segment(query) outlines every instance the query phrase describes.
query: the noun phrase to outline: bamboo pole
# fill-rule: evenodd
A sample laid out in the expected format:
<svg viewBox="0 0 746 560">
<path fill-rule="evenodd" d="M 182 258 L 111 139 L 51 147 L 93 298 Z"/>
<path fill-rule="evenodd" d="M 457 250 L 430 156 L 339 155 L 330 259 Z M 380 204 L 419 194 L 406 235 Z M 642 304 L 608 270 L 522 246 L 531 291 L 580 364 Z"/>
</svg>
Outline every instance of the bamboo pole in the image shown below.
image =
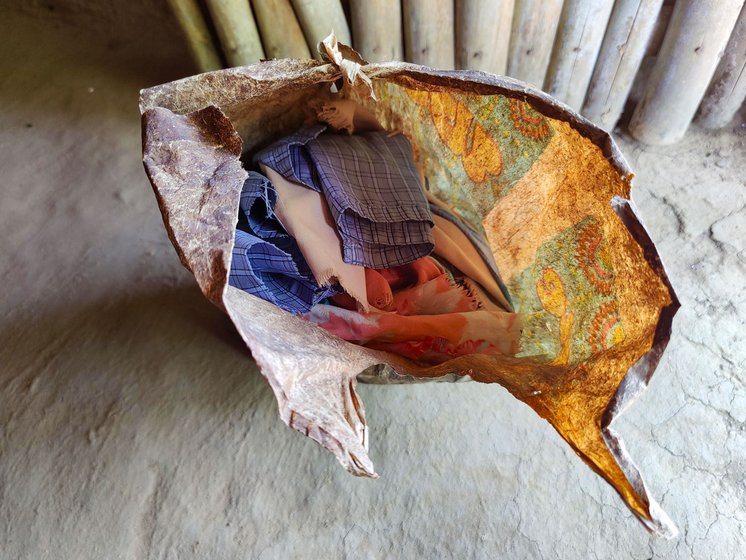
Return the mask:
<svg viewBox="0 0 746 560">
<path fill-rule="evenodd" d="M 255 14 L 267 58 L 285 58 L 310 59 L 311 55 L 301 28 L 289 0 L 250 0 Z"/>
<path fill-rule="evenodd" d="M 515 0 L 507 71 L 508 75 L 531 84 L 540 89 L 543 85 L 562 8 L 563 0 Z"/>
<path fill-rule="evenodd" d="M 629 127 L 631 134 L 640 141 L 649 144 L 663 145 L 675 142 L 683 137 L 711 80 L 743 4 L 743 0 L 677 0 L 669 25 L 643 98 L 634 111 Z"/>
<path fill-rule="evenodd" d="M 700 113 L 697 119 L 698 124 L 710 128 L 721 128 L 727 126 L 732 120 L 746 98 L 746 6 L 741 12 L 737 23 L 732 33 L 723 57 L 716 71 L 707 93 L 700 107 Z"/>
<path fill-rule="evenodd" d="M 514 0 L 456 0 L 456 67 L 460 69 L 473 69 L 502 74 L 506 74 L 514 5 Z"/>
<path fill-rule="evenodd" d="M 612 130 L 621 115 L 649 41 L 654 30 L 663 0 L 617 0 L 613 9 L 591 81 L 582 114 L 606 130 Z"/>
<path fill-rule="evenodd" d="M 192 57 L 199 71 L 203 72 L 221 69 L 223 65 L 219 55 L 213 43 L 207 26 L 196 0 L 168 0 L 169 5 L 181 28 L 187 40 L 188 47 Z"/>
<path fill-rule="evenodd" d="M 357 0 L 350 3 L 352 27 L 355 48 L 363 57 L 372 62 L 379 62 L 403 59 L 402 28 L 402 20 L 401 5 L 399 0 Z"/>
<path fill-rule="evenodd" d="M 565 0 L 544 86 L 547 92 L 577 111 L 581 109 L 598 55 L 614 2 L 610 0 Z"/>
<path fill-rule="evenodd" d="M 645 57 L 650 56 L 656 56 L 662 45 L 668 25 L 670 21 L 673 10 L 673 5 L 666 2 L 665 1 L 660 10 L 645 52 Z"/>
<path fill-rule="evenodd" d="M 351 35 L 340 0 L 292 0 L 293 7 L 304 33 L 309 50 L 316 58 L 320 58 L 318 51 L 318 44 L 333 31 L 339 42 L 351 46 Z"/>
<path fill-rule="evenodd" d="M 625 105 L 625 109 L 629 106 L 635 107 L 643 97 L 652 72 L 657 54 L 660 50 L 673 9 L 673 5 L 667 2 L 671 0 L 664 0 L 664 4 L 661 8 L 650 39 L 634 80 Z"/>
<path fill-rule="evenodd" d="M 453 0 L 403 0 L 405 49 L 407 60 L 414 63 L 426 65 L 435 68 L 451 70 L 455 67 L 454 26 L 454 7 Z"/>
<path fill-rule="evenodd" d="M 206 0 L 207 5 L 220 40 L 224 54 L 230 66 L 239 66 L 253 64 L 264 58 L 264 53 L 258 32 L 248 0 Z"/>
</svg>

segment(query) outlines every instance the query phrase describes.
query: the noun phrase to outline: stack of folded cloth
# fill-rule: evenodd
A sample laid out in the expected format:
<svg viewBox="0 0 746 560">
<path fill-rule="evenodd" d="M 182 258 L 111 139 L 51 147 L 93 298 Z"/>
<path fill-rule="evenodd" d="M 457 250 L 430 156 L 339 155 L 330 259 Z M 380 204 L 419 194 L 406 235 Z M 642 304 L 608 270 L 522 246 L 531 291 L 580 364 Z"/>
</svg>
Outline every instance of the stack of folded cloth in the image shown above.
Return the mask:
<svg viewBox="0 0 746 560">
<path fill-rule="evenodd" d="M 277 201 L 277 193 L 271 182 L 264 176 L 251 170 L 244 184 L 239 204 L 239 216 L 235 239 L 229 280 L 232 285 L 273 303 L 290 312 L 297 314 L 307 312 L 315 304 L 342 291 L 337 283 L 319 284 L 314 277 L 295 239 L 291 237 L 279 222 L 273 210 Z"/>
<path fill-rule="evenodd" d="M 242 193 L 229 283 L 316 323 L 344 339 L 373 348 L 394 352 L 424 363 L 436 363 L 471 352 L 517 354 L 521 328 L 483 237 L 436 199 L 427 197 L 421 185 L 410 144 L 406 137 L 376 130 L 350 135 L 327 131 L 325 124 L 301 129 L 255 154 L 254 163 L 261 172 L 250 171 Z"/>
</svg>

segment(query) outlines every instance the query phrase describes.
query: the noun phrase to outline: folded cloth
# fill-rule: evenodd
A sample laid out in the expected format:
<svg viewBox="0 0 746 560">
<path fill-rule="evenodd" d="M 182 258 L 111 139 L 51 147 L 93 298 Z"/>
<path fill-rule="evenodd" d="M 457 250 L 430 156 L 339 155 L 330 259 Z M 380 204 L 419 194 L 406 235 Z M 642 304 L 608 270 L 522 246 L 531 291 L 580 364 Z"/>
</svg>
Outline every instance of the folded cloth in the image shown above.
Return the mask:
<svg viewBox="0 0 746 560">
<path fill-rule="evenodd" d="M 327 125 L 320 124 L 300 129 L 265 148 L 254 155 L 253 160 L 254 164 L 269 167 L 290 181 L 301 184 L 317 192 L 322 192 L 320 181 L 313 161 L 306 147 L 308 143 L 327 130 Z"/>
<path fill-rule="evenodd" d="M 523 320 L 518 314 L 485 309 L 469 290 L 463 287 L 449 270 L 432 257 L 426 257 L 402 267 L 376 271 L 383 280 L 388 282 L 394 298 L 385 311 L 374 307 L 367 313 L 324 303 L 314 306 L 304 317 L 343 339 L 372 348 L 398 354 L 419 362 L 431 364 L 440 363 L 457 356 L 474 353 L 516 355 L 520 350 L 520 339 Z"/>
<path fill-rule="evenodd" d="M 482 257 L 469 239 L 455 224 L 434 213 L 433 217 L 435 224 L 433 232 L 435 243 L 435 254 L 443 258 L 468 277 L 480 284 L 491 297 L 507 311 L 512 311 L 512 308 L 506 299 L 502 291 Z"/>
<path fill-rule="evenodd" d="M 366 291 L 369 304 L 377 309 L 386 310 L 390 310 L 390 307 L 393 303 L 393 295 L 391 287 L 384 277 L 378 271 L 371 269 L 365 269 Z"/>
<path fill-rule="evenodd" d="M 290 235 L 294 238 L 318 285 L 323 286 L 336 282 L 367 312 L 368 308 L 365 271 L 363 267 L 343 262 L 341 243 L 327 204 L 322 194 L 287 180 L 272 169 L 261 166 L 277 191 L 277 202 L 274 209 L 276 217 Z"/>
<path fill-rule="evenodd" d="M 239 203 L 239 227 L 245 231 L 250 232 L 263 239 L 284 238 L 290 237 L 278 220 L 274 213 L 274 209 L 277 202 L 277 193 L 274 186 L 267 177 L 254 171 L 249 171 L 241 192 Z"/>
<path fill-rule="evenodd" d="M 239 206 L 239 227 L 236 231 L 229 280 L 231 285 L 275 304 L 285 310 L 297 314 L 308 312 L 312 306 L 340 292 L 341 288 L 337 285 L 320 286 L 316 281 L 296 242 L 284 229 L 272 212 L 277 200 L 277 193 L 267 178 L 257 172 L 250 172 L 242 190 Z"/>
<path fill-rule="evenodd" d="M 435 245 L 432 236 L 432 217 L 414 165 L 411 143 L 402 135 L 391 136 L 384 131 L 369 131 L 354 135 L 334 134 L 321 134 L 326 126 L 319 125 L 300 130 L 257 153 L 253 161 L 274 170 L 290 181 L 301 184 L 325 196 L 343 243 L 343 257 L 346 262 L 375 269 L 387 268 L 403 265 L 429 254 Z"/>
<path fill-rule="evenodd" d="M 427 200 L 419 182 L 418 173 L 414 164 L 412 146 L 402 134 L 390 136 L 384 131 L 370 131 L 353 135 L 325 134 L 308 143 L 307 148 L 316 165 L 321 183 L 345 245 L 345 260 L 376 269 L 403 265 L 429 254 L 433 250 L 432 220 Z"/>
<path fill-rule="evenodd" d="M 433 232 L 435 243 L 435 253 L 448 261 L 474 282 L 479 283 L 485 292 L 490 295 L 491 299 L 504 309 L 508 311 L 514 311 L 508 291 L 501 278 L 489 246 L 483 234 L 476 231 L 462 219 L 447 208 L 446 204 L 427 193 L 435 225 Z"/>
</svg>

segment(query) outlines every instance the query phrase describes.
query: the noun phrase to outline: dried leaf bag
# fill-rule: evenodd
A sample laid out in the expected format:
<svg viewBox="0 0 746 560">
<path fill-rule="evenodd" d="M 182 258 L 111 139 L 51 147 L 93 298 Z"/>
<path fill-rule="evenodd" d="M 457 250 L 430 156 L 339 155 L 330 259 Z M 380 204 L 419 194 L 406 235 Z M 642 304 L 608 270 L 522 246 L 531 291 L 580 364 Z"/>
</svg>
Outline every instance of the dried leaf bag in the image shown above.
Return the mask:
<svg viewBox="0 0 746 560">
<path fill-rule="evenodd" d="M 609 135 L 554 99 L 520 82 L 479 72 L 437 70 L 405 63 L 366 64 L 353 50 L 328 39 L 323 45 L 325 61 L 278 60 L 202 74 L 141 91 L 144 163 L 174 247 L 208 299 L 228 314 L 274 391 L 283 421 L 325 446 L 351 474 L 377 477 L 368 454 L 368 435 L 363 405 L 356 391 L 356 381 L 399 383 L 470 378 L 480 383 L 499 383 L 550 423 L 588 466 L 610 483 L 647 529 L 669 537 L 677 534 L 673 524 L 648 493 L 641 476 L 612 427 L 613 419 L 645 388 L 668 341 L 678 303 L 653 244 L 629 203 L 632 173 Z M 387 130 L 401 130 L 411 142 L 432 194 L 457 210 L 461 218 L 483 229 L 516 310 L 529 317 L 521 336 L 522 355 L 468 354 L 428 367 L 396 355 L 346 342 L 317 326 L 228 284 L 240 192 L 247 173 L 241 159 L 301 126 L 310 104 L 336 84 L 343 94 L 370 109 Z"/>
</svg>

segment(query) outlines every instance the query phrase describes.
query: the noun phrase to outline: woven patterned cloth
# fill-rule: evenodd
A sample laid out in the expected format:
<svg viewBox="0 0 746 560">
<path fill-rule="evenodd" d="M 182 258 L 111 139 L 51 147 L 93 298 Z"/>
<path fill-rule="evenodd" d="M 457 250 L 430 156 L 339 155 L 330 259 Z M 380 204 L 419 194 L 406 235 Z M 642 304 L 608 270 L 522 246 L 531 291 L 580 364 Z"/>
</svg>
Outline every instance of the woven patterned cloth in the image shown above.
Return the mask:
<svg viewBox="0 0 746 560">
<path fill-rule="evenodd" d="M 239 205 L 239 221 L 236 233 L 229 279 L 231 285 L 271 302 L 288 311 L 296 314 L 308 312 L 312 306 L 341 291 L 338 285 L 320 287 L 316 282 L 294 239 L 288 235 L 274 215 L 273 209 L 277 199 L 276 193 L 270 181 L 264 175 L 251 171 L 244 184 Z"/>
<path fill-rule="evenodd" d="M 273 169 L 288 179 L 324 194 L 333 216 L 343 243 L 343 255 L 345 262 L 376 269 L 388 268 L 407 264 L 431 253 L 434 246 L 432 235 L 432 219 L 427 200 L 420 185 L 411 145 L 404 135 L 389 136 L 385 131 L 365 132 L 353 135 L 324 133 L 325 125 L 319 125 L 302 129 L 282 139 L 256 154 L 254 161 Z"/>
</svg>

